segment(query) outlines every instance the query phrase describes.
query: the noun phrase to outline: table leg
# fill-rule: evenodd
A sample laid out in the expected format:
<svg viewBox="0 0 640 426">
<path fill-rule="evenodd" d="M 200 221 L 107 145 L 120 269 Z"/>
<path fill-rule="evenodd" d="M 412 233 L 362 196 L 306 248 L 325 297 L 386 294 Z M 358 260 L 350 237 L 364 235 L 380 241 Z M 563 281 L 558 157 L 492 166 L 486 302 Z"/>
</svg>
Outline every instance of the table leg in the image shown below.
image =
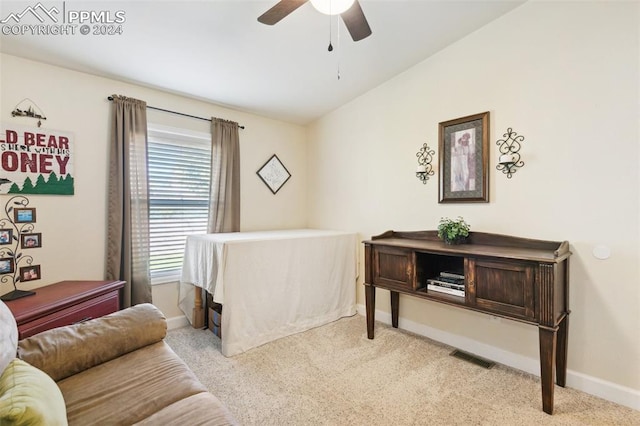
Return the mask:
<svg viewBox="0 0 640 426">
<path fill-rule="evenodd" d="M 375 287 L 367 284 L 365 284 L 365 299 L 366 309 L 367 331 L 367 336 L 370 340 L 374 338 L 375 309 Z"/>
<path fill-rule="evenodd" d="M 540 357 L 543 411 L 548 414 L 552 414 L 554 406 L 554 373 L 556 358 L 557 328 L 552 328 L 540 326 L 539 331 Z"/>
<path fill-rule="evenodd" d="M 566 383 L 567 364 L 568 338 L 569 317 L 568 313 L 560 323 L 558 328 L 557 341 L 556 364 L 556 382 L 560 387 L 565 387 Z"/>
<path fill-rule="evenodd" d="M 193 328 L 204 328 L 205 324 L 204 317 L 204 313 L 202 297 L 202 290 L 200 287 L 194 286 L 194 307 L 192 313 L 192 324 Z"/>
<path fill-rule="evenodd" d="M 398 328 L 399 305 L 399 293 L 395 291 L 390 291 L 391 301 L 391 307 L 392 325 L 394 328 Z"/>
</svg>

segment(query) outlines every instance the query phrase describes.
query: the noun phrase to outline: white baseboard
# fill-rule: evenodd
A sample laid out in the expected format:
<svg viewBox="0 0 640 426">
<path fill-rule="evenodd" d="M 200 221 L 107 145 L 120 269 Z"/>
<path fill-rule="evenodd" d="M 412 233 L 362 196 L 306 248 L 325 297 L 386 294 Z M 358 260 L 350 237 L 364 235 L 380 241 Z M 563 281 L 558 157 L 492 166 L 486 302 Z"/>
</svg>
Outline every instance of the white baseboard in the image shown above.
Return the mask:
<svg viewBox="0 0 640 426">
<path fill-rule="evenodd" d="M 189 325 L 189 323 L 188 319 L 184 316 L 176 316 L 178 317 L 167 318 L 167 326 L 168 330 L 171 330 L 179 328 L 184 326 Z"/>
<path fill-rule="evenodd" d="M 530 358 L 494 347 L 474 340 L 437 329 L 403 318 L 399 318 L 399 328 L 434 340 L 510 367 L 521 370 L 539 377 L 540 373 L 539 359 Z M 640 411 L 640 391 L 570 370 L 567 370 L 567 387 L 575 389 Z M 376 321 L 391 325 L 391 314 L 387 312 L 376 310 L 375 315 Z M 358 314 L 366 316 L 365 306 L 360 304 L 356 306 Z"/>
</svg>

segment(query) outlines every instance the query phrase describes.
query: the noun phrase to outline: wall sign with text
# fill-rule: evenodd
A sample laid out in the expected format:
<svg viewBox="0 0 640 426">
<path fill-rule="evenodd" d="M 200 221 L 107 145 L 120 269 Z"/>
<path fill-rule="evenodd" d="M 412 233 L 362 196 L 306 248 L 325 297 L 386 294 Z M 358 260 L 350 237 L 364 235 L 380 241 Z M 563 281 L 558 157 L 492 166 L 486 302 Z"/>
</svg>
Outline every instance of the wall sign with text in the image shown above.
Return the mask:
<svg viewBox="0 0 640 426">
<path fill-rule="evenodd" d="M 74 195 L 74 171 L 73 166 L 74 138 L 72 133 L 34 127 L 28 127 L 2 123 L 0 127 L 0 194 L 41 194 Z"/>
</svg>

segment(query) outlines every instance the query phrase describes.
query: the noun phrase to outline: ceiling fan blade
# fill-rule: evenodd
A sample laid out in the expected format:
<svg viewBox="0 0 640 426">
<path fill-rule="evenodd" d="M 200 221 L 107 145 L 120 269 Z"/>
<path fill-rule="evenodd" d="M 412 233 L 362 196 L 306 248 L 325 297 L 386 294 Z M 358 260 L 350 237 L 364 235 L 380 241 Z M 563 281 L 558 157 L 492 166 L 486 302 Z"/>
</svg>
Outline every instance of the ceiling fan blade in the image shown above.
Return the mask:
<svg viewBox="0 0 640 426">
<path fill-rule="evenodd" d="M 358 0 L 355 0 L 352 6 L 346 11 L 341 14 L 341 16 L 354 42 L 361 40 L 372 34 L 370 27 L 364 14 Z"/>
<path fill-rule="evenodd" d="M 308 1 L 309 0 L 280 0 L 278 3 L 268 10 L 258 18 L 258 21 L 264 24 L 269 25 L 274 25 L 288 15 Z"/>
</svg>

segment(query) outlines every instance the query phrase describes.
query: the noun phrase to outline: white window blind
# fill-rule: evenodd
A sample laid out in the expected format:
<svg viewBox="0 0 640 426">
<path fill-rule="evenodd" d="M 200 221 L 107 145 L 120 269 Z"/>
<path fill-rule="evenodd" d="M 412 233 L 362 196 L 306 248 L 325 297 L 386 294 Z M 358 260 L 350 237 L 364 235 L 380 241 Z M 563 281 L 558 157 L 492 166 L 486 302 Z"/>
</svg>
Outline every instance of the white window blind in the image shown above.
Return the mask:
<svg viewBox="0 0 640 426">
<path fill-rule="evenodd" d="M 211 138 L 209 134 L 165 127 L 148 123 L 148 174 L 149 196 L 150 256 L 150 271 L 153 284 L 179 280 L 180 276 L 185 242 L 188 235 L 206 233 L 209 204 L 211 145 Z"/>
</svg>

